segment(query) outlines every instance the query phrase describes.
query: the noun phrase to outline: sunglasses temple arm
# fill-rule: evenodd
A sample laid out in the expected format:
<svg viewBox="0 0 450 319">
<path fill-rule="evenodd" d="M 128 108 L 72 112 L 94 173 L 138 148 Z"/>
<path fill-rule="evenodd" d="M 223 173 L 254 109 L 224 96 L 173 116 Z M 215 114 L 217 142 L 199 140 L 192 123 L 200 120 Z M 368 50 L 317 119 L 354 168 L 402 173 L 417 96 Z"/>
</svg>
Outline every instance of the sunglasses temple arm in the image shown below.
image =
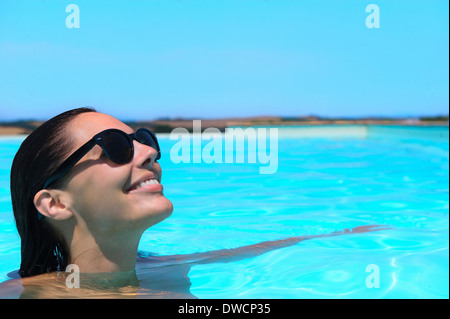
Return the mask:
<svg viewBox="0 0 450 319">
<path fill-rule="evenodd" d="M 92 139 L 82 146 L 70 156 L 63 162 L 46 182 L 43 189 L 45 189 L 51 184 L 65 175 L 79 160 L 96 145 L 96 142 Z"/>
</svg>

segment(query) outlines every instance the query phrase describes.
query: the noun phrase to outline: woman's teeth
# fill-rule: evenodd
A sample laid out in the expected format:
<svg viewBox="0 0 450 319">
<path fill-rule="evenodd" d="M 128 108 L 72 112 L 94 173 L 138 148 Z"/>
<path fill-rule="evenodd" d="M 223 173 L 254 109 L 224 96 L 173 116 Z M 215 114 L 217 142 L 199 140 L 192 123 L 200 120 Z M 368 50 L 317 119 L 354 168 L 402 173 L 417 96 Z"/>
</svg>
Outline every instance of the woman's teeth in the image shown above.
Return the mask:
<svg viewBox="0 0 450 319">
<path fill-rule="evenodd" d="M 139 184 L 135 189 L 138 189 L 143 187 L 147 185 L 160 184 L 156 179 L 151 179 L 146 181 L 145 181 Z"/>
</svg>

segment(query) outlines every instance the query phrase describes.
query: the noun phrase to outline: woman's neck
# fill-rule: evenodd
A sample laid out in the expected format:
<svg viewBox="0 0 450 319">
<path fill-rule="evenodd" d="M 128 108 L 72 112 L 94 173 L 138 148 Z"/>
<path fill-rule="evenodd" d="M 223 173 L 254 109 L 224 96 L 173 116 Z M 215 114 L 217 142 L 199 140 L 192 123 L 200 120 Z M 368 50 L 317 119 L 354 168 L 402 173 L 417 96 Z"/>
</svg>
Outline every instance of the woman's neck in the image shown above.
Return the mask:
<svg viewBox="0 0 450 319">
<path fill-rule="evenodd" d="M 120 234 L 116 233 L 112 236 L 101 234 L 94 235 L 89 232 L 75 230 L 70 244 L 70 263 L 77 265 L 81 273 L 100 273 L 123 272 L 129 272 L 135 269 L 138 246 L 142 233 L 134 233 L 128 232 Z"/>
</svg>

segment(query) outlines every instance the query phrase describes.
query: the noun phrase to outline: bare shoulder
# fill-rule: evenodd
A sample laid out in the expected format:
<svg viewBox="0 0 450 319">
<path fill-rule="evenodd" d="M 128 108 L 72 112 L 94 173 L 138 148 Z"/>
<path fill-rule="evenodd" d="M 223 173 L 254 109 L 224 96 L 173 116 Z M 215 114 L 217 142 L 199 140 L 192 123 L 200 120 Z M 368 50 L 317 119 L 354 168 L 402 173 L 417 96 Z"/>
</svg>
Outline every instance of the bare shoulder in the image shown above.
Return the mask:
<svg viewBox="0 0 450 319">
<path fill-rule="evenodd" d="M 61 281 L 54 273 L 49 273 L 30 277 L 13 279 L 11 279 L 0 283 L 0 299 L 7 299 L 30 298 L 42 298 L 44 293 L 50 290 L 54 290 L 60 287 L 62 285 L 57 283 Z"/>
<path fill-rule="evenodd" d="M 24 289 L 23 288 L 22 279 L 11 279 L 0 283 L 0 299 L 18 299 L 21 295 Z"/>
</svg>

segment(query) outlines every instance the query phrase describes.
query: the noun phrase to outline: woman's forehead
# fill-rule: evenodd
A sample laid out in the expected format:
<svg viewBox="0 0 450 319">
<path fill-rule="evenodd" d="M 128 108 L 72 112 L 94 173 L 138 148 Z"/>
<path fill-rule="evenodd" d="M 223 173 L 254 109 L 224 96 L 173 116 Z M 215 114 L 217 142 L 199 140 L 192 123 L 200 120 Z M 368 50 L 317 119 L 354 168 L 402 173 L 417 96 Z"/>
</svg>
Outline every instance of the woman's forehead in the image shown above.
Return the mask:
<svg viewBox="0 0 450 319">
<path fill-rule="evenodd" d="M 134 131 L 130 127 L 119 120 L 109 115 L 101 113 L 95 112 L 89 112 L 80 114 L 73 120 L 69 127 L 70 133 L 77 141 L 78 143 L 82 144 L 91 139 L 95 135 L 102 131 L 113 128 L 121 130 L 127 133 L 131 133 Z"/>
</svg>

